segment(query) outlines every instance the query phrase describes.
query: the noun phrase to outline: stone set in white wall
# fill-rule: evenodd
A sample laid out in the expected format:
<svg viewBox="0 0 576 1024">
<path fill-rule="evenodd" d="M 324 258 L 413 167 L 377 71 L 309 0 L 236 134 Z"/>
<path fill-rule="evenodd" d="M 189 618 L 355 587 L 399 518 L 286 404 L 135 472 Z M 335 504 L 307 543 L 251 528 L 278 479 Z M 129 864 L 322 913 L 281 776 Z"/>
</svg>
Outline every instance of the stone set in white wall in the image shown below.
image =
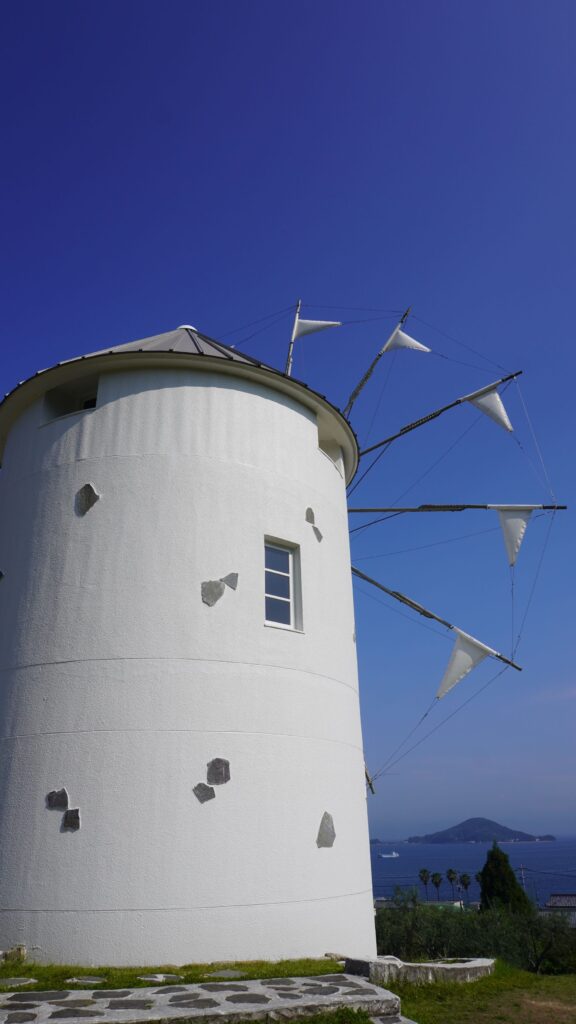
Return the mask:
<svg viewBox="0 0 576 1024">
<path fill-rule="evenodd" d="M 203 603 L 211 607 L 223 596 L 227 587 L 233 590 L 237 589 L 239 573 L 230 573 L 225 576 L 217 580 L 208 580 L 201 583 L 201 596 Z"/>
<path fill-rule="evenodd" d="M 61 831 L 78 831 L 80 828 L 80 812 L 79 808 L 69 808 L 69 796 L 66 788 L 61 788 L 63 789 L 50 791 L 46 796 L 46 807 L 50 810 L 59 810 L 64 812 L 61 822 Z"/>
<path fill-rule="evenodd" d="M 79 489 L 75 497 L 75 508 L 77 516 L 83 516 L 93 507 L 100 497 L 93 484 L 87 483 Z"/>
<path fill-rule="evenodd" d="M 327 812 L 325 812 L 322 817 L 320 824 L 316 841 L 317 848 L 331 848 L 334 844 L 336 834 L 332 816 Z"/>
<path fill-rule="evenodd" d="M 216 793 L 213 787 L 222 785 L 230 781 L 230 765 L 229 761 L 223 758 L 215 758 L 207 764 L 207 783 L 198 783 L 193 789 L 194 794 L 201 804 L 216 797 Z"/>
<path fill-rule="evenodd" d="M 306 522 L 311 525 L 315 536 L 319 543 L 324 538 L 322 533 L 316 524 L 315 519 L 315 515 L 314 510 L 310 507 L 306 508 L 305 518 Z"/>
</svg>

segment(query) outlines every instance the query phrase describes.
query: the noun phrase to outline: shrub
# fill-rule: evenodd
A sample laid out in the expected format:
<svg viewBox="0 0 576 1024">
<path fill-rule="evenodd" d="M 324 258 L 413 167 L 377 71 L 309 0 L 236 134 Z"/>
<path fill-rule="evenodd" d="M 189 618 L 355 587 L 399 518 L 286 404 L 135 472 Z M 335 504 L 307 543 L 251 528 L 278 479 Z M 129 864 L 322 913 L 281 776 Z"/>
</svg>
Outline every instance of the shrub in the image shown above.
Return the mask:
<svg viewBox="0 0 576 1024">
<path fill-rule="evenodd" d="M 419 902 L 415 890 L 406 893 L 397 891 L 391 906 L 378 910 L 376 918 L 377 951 L 381 955 L 394 955 L 405 960 L 411 960 L 489 956 L 497 957 L 514 966 L 538 973 L 568 973 L 576 971 L 576 933 L 563 917 L 542 917 L 531 905 L 521 915 L 501 906 L 493 907 L 480 913 L 472 909 L 450 910 Z"/>
</svg>

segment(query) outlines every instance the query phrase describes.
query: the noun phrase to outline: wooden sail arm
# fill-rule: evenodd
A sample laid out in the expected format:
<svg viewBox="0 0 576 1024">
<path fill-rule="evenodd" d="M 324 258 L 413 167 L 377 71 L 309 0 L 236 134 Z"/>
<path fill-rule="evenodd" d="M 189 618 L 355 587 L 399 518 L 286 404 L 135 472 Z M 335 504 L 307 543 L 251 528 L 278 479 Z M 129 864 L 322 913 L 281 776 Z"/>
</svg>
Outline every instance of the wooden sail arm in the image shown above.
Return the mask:
<svg viewBox="0 0 576 1024">
<path fill-rule="evenodd" d="M 386 445 L 438 417 L 447 411 L 458 406 L 464 402 L 483 395 L 493 390 L 497 387 L 507 382 L 516 378 L 524 372 L 522 371 L 517 371 L 493 383 L 467 395 L 463 396 L 448 404 L 408 424 L 396 433 L 359 452 L 361 457 Z"/>
<path fill-rule="evenodd" d="M 352 574 L 357 577 L 369 583 L 401 603 L 411 608 L 425 617 L 436 621 L 450 630 L 458 631 L 458 627 L 437 615 L 411 599 L 399 592 L 391 589 L 382 584 L 353 566 L 351 566 Z M 514 662 L 498 652 L 494 651 L 492 656 L 518 671 L 522 671 L 521 667 Z"/>
<path fill-rule="evenodd" d="M 491 510 L 512 511 L 519 508 L 525 511 L 552 511 L 567 510 L 568 506 L 556 504 L 546 505 L 540 504 L 528 505 L 462 504 L 424 504 L 414 507 L 398 507 L 394 506 L 384 507 L 349 508 L 348 513 L 403 513 L 426 512 L 458 512 L 466 510 Z"/>
</svg>

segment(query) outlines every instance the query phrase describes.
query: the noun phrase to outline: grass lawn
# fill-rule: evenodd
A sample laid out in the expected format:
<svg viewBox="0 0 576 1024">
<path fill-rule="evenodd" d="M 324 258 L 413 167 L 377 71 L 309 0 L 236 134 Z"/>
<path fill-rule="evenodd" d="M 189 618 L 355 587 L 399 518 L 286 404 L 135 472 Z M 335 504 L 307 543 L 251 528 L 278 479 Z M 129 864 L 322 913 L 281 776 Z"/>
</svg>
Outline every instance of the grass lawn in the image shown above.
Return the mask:
<svg viewBox="0 0 576 1024">
<path fill-rule="evenodd" d="M 531 974 L 498 962 L 493 975 L 471 983 L 436 983 L 428 985 L 396 985 L 391 989 L 400 996 L 403 1014 L 420 1024 L 549 1024 L 576 1024 L 576 975 L 547 976 Z"/>
<path fill-rule="evenodd" d="M 307 976 L 338 973 L 342 971 L 342 966 L 337 962 L 326 958 L 321 960 L 313 959 L 289 960 L 277 962 L 259 961 L 230 963 L 192 964 L 181 966 L 170 965 L 122 968 L 116 967 L 96 967 L 72 965 L 45 965 L 28 962 L 0 962 L 0 991 L 7 989 L 3 979 L 18 977 L 33 977 L 38 983 L 18 990 L 23 991 L 86 988 L 91 986 L 72 986 L 66 983 L 67 978 L 85 976 L 105 978 L 102 988 L 146 987 L 156 983 L 138 980 L 138 975 L 158 973 L 179 974 L 184 984 L 220 980 L 209 977 L 210 973 L 222 969 L 240 970 L 242 979 L 254 979 Z"/>
<path fill-rule="evenodd" d="M 546 1024 L 549 1020 L 557 1024 L 576 1024 L 576 975 L 548 976 L 530 974 L 498 962 L 493 976 L 470 983 L 435 983 L 428 985 L 393 985 L 392 990 L 401 997 L 403 1014 L 420 1024 Z M 240 971 L 243 979 L 315 976 L 342 972 L 342 966 L 336 961 L 322 960 L 290 960 L 275 962 L 262 961 L 121 968 L 67 966 L 9 962 L 0 963 L 0 990 L 7 990 L 3 980 L 12 977 L 34 977 L 37 983 L 18 991 L 74 989 L 65 983 L 68 977 L 87 975 L 103 977 L 105 988 L 144 987 L 154 983 L 138 981 L 138 974 L 169 973 L 182 975 L 183 984 L 217 980 L 208 976 L 214 971 L 233 968 Z M 342 1009 L 308 1018 L 305 1024 L 369 1024 L 369 1017 L 361 1011 Z"/>
</svg>

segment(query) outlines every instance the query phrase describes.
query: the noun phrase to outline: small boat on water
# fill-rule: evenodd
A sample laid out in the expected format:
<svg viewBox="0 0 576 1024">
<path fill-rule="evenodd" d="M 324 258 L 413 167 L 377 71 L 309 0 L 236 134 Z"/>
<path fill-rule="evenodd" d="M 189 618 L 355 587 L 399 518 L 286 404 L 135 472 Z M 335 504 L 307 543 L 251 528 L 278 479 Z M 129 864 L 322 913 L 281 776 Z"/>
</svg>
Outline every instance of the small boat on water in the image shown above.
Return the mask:
<svg viewBox="0 0 576 1024">
<path fill-rule="evenodd" d="M 401 855 L 396 851 L 392 851 L 391 853 L 379 853 L 379 857 L 384 859 L 397 858 Z"/>
</svg>

